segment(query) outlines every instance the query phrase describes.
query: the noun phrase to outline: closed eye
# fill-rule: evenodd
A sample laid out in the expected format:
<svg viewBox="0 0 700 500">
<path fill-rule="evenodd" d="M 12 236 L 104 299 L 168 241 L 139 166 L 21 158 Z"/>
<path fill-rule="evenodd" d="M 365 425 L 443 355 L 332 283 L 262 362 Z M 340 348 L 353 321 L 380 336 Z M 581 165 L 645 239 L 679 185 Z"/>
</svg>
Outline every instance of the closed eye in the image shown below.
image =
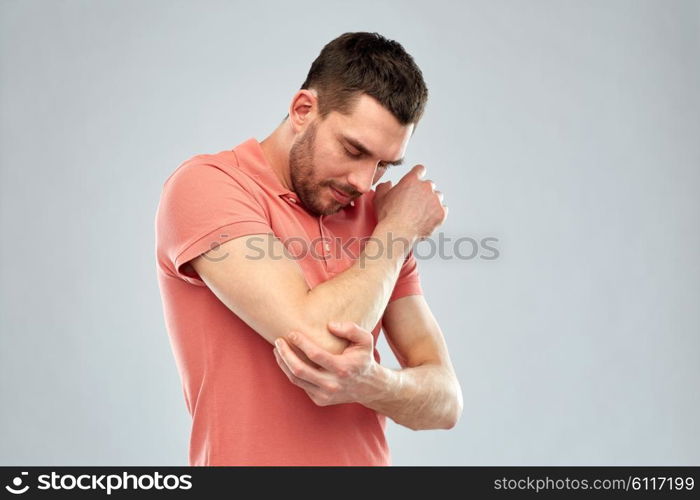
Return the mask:
<svg viewBox="0 0 700 500">
<path fill-rule="evenodd" d="M 351 152 L 346 148 L 344 148 L 344 150 L 347 156 L 353 158 L 358 158 L 362 156 L 362 153 L 355 154 Z"/>
<path fill-rule="evenodd" d="M 356 159 L 362 157 L 364 153 L 353 153 L 346 148 L 343 148 L 345 153 L 348 157 Z M 380 168 L 388 169 L 392 166 L 391 164 L 384 162 L 380 162 L 379 165 Z"/>
</svg>

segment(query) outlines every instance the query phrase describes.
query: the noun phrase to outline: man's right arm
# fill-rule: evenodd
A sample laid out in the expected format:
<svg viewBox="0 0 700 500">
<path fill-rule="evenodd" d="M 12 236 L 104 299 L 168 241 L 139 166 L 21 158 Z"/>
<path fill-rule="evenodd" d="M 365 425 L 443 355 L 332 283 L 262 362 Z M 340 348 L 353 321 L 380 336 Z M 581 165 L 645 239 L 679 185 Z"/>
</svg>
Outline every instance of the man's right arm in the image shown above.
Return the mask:
<svg viewBox="0 0 700 500">
<path fill-rule="evenodd" d="M 191 260 L 191 265 L 202 280 L 223 303 L 271 344 L 279 337 L 284 337 L 294 330 L 303 332 L 321 347 L 334 354 L 341 354 L 349 342 L 332 334 L 327 328 L 329 321 L 351 321 L 371 331 L 379 321 L 388 303 L 405 259 L 417 238 L 427 237 L 447 217 L 447 208 L 441 204 L 442 194 L 435 190 L 432 181 L 421 179 L 425 172 L 425 166 L 416 165 L 392 189 L 390 181 L 377 185 L 373 202 L 378 222 L 371 237 L 367 242 L 359 258 L 349 269 L 309 290 L 298 263 L 286 257 L 284 244 L 273 234 L 266 233 L 264 237 L 271 255 L 254 255 L 248 245 L 250 238 L 260 238 L 260 234 L 241 236 L 227 241 L 219 246 L 217 254 L 226 258 L 211 258 L 205 253 Z M 281 260 L 272 256 L 282 255 Z"/>
<path fill-rule="evenodd" d="M 295 261 L 286 257 L 282 242 L 272 234 L 261 234 L 244 236 L 227 241 L 218 248 L 217 255 L 227 255 L 221 260 L 202 255 L 191 261 L 192 267 L 211 290 L 225 305 L 271 344 L 279 337 L 283 337 L 293 330 L 301 331 L 310 336 L 318 345 L 335 354 L 341 353 L 347 345 L 347 341 L 330 333 L 327 328 L 328 321 L 352 321 L 371 331 L 379 321 L 387 305 L 403 263 L 417 236 L 389 221 L 380 221 L 357 261 L 345 271 L 311 289 L 307 285 L 301 270 Z M 264 238 L 263 247 L 270 250 L 270 255 L 252 251 L 249 244 L 252 238 Z M 388 244 L 394 245 L 389 252 Z"/>
</svg>

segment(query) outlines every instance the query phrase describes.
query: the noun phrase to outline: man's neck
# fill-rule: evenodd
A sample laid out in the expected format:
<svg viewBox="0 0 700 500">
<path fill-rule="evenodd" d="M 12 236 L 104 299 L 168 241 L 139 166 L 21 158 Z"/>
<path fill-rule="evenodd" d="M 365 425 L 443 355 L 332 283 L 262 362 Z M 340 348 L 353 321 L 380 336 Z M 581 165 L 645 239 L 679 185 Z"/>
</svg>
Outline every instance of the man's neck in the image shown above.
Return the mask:
<svg viewBox="0 0 700 500">
<path fill-rule="evenodd" d="M 281 185 L 293 192 L 289 168 L 289 152 L 292 142 L 292 138 L 287 129 L 287 123 L 284 122 L 259 144 L 262 149 L 267 161 L 272 168 Z"/>
</svg>

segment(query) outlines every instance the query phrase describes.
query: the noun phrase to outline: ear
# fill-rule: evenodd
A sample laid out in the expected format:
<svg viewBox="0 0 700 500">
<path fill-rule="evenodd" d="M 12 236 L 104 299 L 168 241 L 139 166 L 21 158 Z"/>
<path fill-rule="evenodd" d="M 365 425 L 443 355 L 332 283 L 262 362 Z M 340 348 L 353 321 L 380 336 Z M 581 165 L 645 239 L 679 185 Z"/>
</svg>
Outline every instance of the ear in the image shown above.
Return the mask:
<svg viewBox="0 0 700 500">
<path fill-rule="evenodd" d="M 289 120 L 294 132 L 298 133 L 302 131 L 307 127 L 309 123 L 313 122 L 318 113 L 318 106 L 317 93 L 315 89 L 301 89 L 294 95 L 289 108 Z"/>
</svg>

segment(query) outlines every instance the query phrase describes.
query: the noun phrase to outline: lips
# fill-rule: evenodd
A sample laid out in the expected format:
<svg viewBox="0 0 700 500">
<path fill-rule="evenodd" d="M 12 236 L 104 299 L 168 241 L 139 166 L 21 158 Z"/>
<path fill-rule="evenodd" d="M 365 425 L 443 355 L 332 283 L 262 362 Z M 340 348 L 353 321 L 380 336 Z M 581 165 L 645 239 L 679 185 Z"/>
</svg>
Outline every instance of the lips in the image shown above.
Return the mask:
<svg viewBox="0 0 700 500">
<path fill-rule="evenodd" d="M 349 196 L 344 193 L 339 191 L 331 186 L 330 187 L 330 188 L 335 198 L 340 202 L 345 204 L 351 201 L 352 197 Z"/>
</svg>

